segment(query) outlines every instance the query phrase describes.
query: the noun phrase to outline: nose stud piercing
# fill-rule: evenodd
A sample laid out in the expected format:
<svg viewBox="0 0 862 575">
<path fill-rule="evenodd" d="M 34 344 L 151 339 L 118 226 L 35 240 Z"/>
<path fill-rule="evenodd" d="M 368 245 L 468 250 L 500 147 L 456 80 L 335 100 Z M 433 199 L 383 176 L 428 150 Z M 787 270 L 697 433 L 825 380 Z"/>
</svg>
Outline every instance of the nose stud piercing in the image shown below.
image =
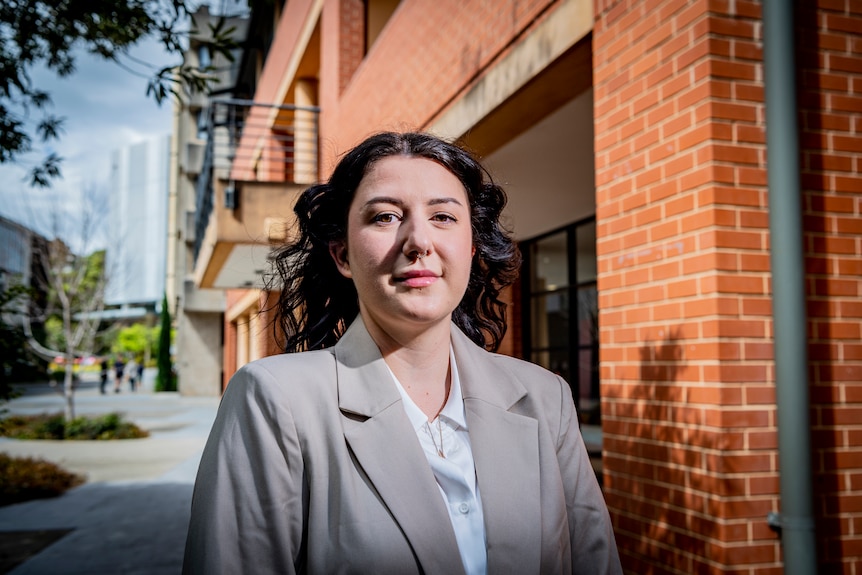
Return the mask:
<svg viewBox="0 0 862 575">
<path fill-rule="evenodd" d="M 427 251 L 419 252 L 418 251 L 414 253 L 417 260 L 420 260 L 427 256 Z"/>
</svg>

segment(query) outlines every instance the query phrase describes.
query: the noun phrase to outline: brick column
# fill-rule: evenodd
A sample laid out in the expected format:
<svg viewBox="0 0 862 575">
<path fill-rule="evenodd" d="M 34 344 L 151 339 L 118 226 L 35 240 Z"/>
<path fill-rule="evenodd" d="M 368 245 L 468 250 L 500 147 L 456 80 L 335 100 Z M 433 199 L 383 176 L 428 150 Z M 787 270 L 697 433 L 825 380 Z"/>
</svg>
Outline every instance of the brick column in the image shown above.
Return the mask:
<svg viewBox="0 0 862 575">
<path fill-rule="evenodd" d="M 766 184 L 760 4 L 756 2 L 596 1 L 594 37 L 594 77 L 597 204 L 605 488 L 626 570 L 635 573 L 779 573 L 782 565 L 779 539 L 766 525 L 766 513 L 779 510 Z M 809 328 L 809 345 L 819 561 L 825 572 L 862 573 L 862 229 L 862 36 L 862 11 L 851 0 L 838 0 L 804 8 L 799 17 L 799 84 Z"/>
<path fill-rule="evenodd" d="M 767 512 L 779 509 L 771 334 L 768 218 L 765 163 L 760 6 L 749 2 L 628 1 L 613 4 L 598 0 L 593 40 L 597 206 L 605 488 L 625 566 L 632 573 L 738 573 L 778 571 L 780 564 L 779 538 L 766 525 Z"/>
</svg>

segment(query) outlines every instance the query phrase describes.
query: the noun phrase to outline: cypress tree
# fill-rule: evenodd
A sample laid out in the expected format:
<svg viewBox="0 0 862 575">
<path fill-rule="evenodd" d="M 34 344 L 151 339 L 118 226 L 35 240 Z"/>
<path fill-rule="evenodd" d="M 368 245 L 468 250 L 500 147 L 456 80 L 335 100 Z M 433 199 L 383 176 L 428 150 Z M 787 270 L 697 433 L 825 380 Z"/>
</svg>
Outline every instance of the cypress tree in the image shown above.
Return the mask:
<svg viewBox="0 0 862 575">
<path fill-rule="evenodd" d="M 157 365 L 158 370 L 155 385 L 155 391 L 176 391 L 176 382 L 173 376 L 171 359 L 170 355 L 171 337 L 171 317 L 168 308 L 168 301 L 165 293 L 163 300 L 160 318 L 160 329 L 158 346 Z"/>
</svg>

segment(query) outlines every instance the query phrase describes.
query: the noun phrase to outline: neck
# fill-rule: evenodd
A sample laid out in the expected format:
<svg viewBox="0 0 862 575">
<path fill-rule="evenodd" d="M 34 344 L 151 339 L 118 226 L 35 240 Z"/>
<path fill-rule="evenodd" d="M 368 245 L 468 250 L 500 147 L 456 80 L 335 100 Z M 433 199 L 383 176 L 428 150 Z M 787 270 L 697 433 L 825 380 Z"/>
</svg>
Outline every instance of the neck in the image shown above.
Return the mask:
<svg viewBox="0 0 862 575">
<path fill-rule="evenodd" d="M 371 319 L 363 316 L 367 330 L 378 347 L 386 363 L 401 383 L 408 395 L 430 420 L 434 419 L 445 404 L 450 389 L 450 368 L 449 361 L 451 330 L 448 321 L 413 334 L 399 333 L 393 334 L 383 329 Z"/>
</svg>

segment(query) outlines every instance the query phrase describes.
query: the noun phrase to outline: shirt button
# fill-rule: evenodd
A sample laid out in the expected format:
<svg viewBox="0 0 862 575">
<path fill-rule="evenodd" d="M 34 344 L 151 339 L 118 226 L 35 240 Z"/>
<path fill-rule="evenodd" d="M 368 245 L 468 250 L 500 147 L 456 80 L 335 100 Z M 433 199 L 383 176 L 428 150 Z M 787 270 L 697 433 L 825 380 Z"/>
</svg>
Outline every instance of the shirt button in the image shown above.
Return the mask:
<svg viewBox="0 0 862 575">
<path fill-rule="evenodd" d="M 461 503 L 458 508 L 461 513 L 466 515 L 469 511 L 469 505 L 466 503 Z"/>
</svg>

